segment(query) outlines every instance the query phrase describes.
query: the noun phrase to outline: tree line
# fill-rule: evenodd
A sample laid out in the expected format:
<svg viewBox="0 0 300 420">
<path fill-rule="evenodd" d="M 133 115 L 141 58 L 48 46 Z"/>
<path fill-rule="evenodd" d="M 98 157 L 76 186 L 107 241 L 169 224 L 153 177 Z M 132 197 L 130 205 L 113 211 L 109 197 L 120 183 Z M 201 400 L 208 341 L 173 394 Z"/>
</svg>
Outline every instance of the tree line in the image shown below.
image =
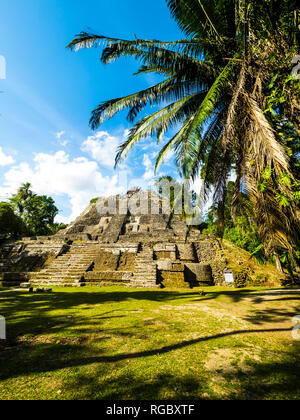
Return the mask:
<svg viewBox="0 0 300 420">
<path fill-rule="evenodd" d="M 30 183 L 25 183 L 18 189 L 17 193 L 12 195 L 7 202 L 0 202 L 0 239 L 16 238 L 22 236 L 51 235 L 66 227 L 67 225 L 55 223 L 55 217 L 58 215 L 59 211 L 55 204 L 53 198 L 43 195 L 37 195 L 32 191 Z"/>
</svg>

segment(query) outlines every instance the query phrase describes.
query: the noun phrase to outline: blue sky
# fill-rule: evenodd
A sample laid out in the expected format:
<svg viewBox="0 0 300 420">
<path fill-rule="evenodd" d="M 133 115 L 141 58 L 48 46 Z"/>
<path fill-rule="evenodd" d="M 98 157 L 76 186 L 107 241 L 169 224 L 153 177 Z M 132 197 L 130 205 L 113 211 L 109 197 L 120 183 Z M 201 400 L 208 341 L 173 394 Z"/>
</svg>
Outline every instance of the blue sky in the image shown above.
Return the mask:
<svg viewBox="0 0 300 420">
<path fill-rule="evenodd" d="M 109 36 L 128 38 L 139 37 L 173 40 L 182 36 L 175 23 L 171 18 L 164 0 L 139 1 L 132 0 L 12 0 L 1 5 L 0 16 L 0 55 L 6 59 L 6 80 L 0 79 L 0 167 L 0 199 L 7 197 L 23 182 L 31 182 L 35 192 L 53 196 L 61 212 L 58 220 L 67 221 L 77 216 L 94 196 L 122 192 L 126 173 L 130 184 L 145 186 L 153 176 L 153 164 L 157 147 L 150 139 L 137 147 L 120 168 L 121 183 L 118 179 L 118 173 L 112 169 L 116 146 L 123 140 L 125 131 L 131 127 L 123 113 L 106 122 L 97 132 L 92 132 L 88 125 L 91 110 L 102 101 L 134 92 L 155 83 L 153 76 L 133 76 L 139 65 L 133 60 L 127 59 L 105 66 L 99 63 L 100 49 L 82 50 L 76 53 L 67 51 L 65 47 L 79 31 L 90 29 Z M 175 174 L 175 169 L 170 158 L 162 168 L 162 173 Z"/>
</svg>

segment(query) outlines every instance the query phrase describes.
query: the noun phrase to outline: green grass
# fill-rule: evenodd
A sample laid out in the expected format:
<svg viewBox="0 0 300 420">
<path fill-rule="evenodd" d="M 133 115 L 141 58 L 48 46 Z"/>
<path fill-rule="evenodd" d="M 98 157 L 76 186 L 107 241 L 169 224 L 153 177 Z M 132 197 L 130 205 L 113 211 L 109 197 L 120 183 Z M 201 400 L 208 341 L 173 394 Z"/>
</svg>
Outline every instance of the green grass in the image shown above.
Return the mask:
<svg viewBox="0 0 300 420">
<path fill-rule="evenodd" d="M 186 290 L 150 290 L 115 288 L 54 289 L 53 294 L 30 294 L 15 292 L 7 294 L 0 290 L 0 312 L 7 320 L 8 341 L 0 343 L 0 399 L 215 399 L 298 399 L 300 395 L 300 342 L 291 339 L 292 317 L 300 313 L 300 294 L 282 290 L 282 295 L 261 289 L 234 290 L 214 287 L 205 289 L 207 296 L 201 296 L 199 292 Z"/>
</svg>

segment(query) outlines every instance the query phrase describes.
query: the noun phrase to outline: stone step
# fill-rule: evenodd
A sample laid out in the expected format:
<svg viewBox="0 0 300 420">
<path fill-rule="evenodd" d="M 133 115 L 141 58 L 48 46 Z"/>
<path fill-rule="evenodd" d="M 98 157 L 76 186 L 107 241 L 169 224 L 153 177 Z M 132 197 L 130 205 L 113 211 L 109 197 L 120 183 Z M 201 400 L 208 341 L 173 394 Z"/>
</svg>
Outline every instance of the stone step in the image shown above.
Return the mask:
<svg viewBox="0 0 300 420">
<path fill-rule="evenodd" d="M 156 271 L 150 270 L 135 270 L 134 274 L 136 275 L 140 274 L 138 275 L 151 275 L 156 276 L 157 271 L 155 270 Z"/>
<path fill-rule="evenodd" d="M 140 276 L 147 275 L 151 276 L 156 277 L 156 271 L 155 273 L 150 271 L 135 271 L 135 276 L 139 275 Z"/>
<path fill-rule="evenodd" d="M 135 265 L 146 265 L 157 264 L 153 262 L 154 261 L 147 259 L 149 260 L 140 260 L 136 259 L 135 261 Z"/>
<path fill-rule="evenodd" d="M 131 283 L 131 281 L 129 280 L 97 280 L 93 281 L 89 279 L 89 280 L 84 282 L 85 285 L 95 286 L 100 285 L 102 286 L 107 285 L 118 286 L 127 285 Z"/>
<path fill-rule="evenodd" d="M 0 281 L 0 287 L 13 287 L 18 286 L 21 284 L 21 280 L 20 282 L 12 282 Z"/>
<path fill-rule="evenodd" d="M 34 284 L 31 286 L 35 288 L 40 287 L 80 287 L 80 285 L 75 284 L 71 283 L 67 283 L 59 282 L 61 283 L 49 282 L 41 282 L 39 283 Z"/>
<path fill-rule="evenodd" d="M 87 271 L 87 267 L 80 269 L 71 269 L 55 270 L 57 269 L 42 270 L 38 272 L 35 273 L 37 274 L 49 274 L 47 275 L 62 273 L 71 273 L 69 272 L 78 273 L 83 273 Z"/>
<path fill-rule="evenodd" d="M 65 269 L 59 270 L 55 269 L 47 270 L 41 270 L 40 273 L 49 274 L 49 275 L 59 273 L 67 273 L 71 272 L 76 273 L 83 273 L 87 271 L 88 269 L 88 267 L 84 267 L 86 268 L 76 269 Z"/>
<path fill-rule="evenodd" d="M 156 273 L 146 272 L 136 272 L 138 273 L 134 273 L 134 277 L 147 277 L 156 278 Z"/>
<path fill-rule="evenodd" d="M 87 270 L 87 268 L 82 268 L 80 269 L 73 269 L 57 270 L 53 269 L 49 270 L 42 270 L 41 272 L 45 274 L 50 274 L 48 275 L 59 273 L 66 273 L 71 272 L 75 274 L 75 273 L 79 273 L 86 272 Z"/>
<path fill-rule="evenodd" d="M 131 287 L 130 284 L 131 283 L 122 283 L 124 282 L 114 283 L 107 282 L 99 283 L 92 283 L 88 282 L 83 285 L 86 287 L 121 287 Z"/>
<path fill-rule="evenodd" d="M 131 282 L 130 285 L 133 285 L 135 287 L 155 287 L 157 283 L 156 284 L 156 280 L 136 280 Z"/>
<path fill-rule="evenodd" d="M 53 284 L 59 285 L 63 283 L 64 284 L 80 284 L 84 282 L 71 280 L 64 279 L 58 280 L 52 279 L 48 279 L 44 278 L 46 279 L 41 279 L 37 281 L 31 281 L 32 286 L 33 285 L 42 284 L 50 284 L 55 285 Z"/>
<path fill-rule="evenodd" d="M 33 281 L 47 278 L 50 279 L 80 279 L 84 277 L 85 276 L 79 275 L 73 275 L 63 274 L 61 275 L 53 275 L 51 276 L 43 275 L 32 277 L 30 277 L 31 280 L 29 281 L 33 280 Z"/>
<path fill-rule="evenodd" d="M 128 287 L 133 288 L 145 288 L 154 289 L 159 287 L 156 283 L 152 284 L 154 283 L 135 283 L 133 282 L 129 284 Z"/>
<path fill-rule="evenodd" d="M 139 270 L 137 269 L 144 270 L 148 270 L 155 271 L 156 269 L 156 264 L 155 266 L 151 266 L 144 264 L 142 265 L 135 265 L 135 270 Z"/>
<path fill-rule="evenodd" d="M 132 282 L 137 284 L 138 283 L 143 283 L 156 284 L 156 279 L 150 278 L 134 278 Z"/>
<path fill-rule="evenodd" d="M 94 258 L 67 258 L 69 259 L 59 260 L 57 259 L 53 261 L 53 264 L 67 264 L 68 262 L 79 263 L 87 263 L 91 261 L 93 261 Z"/>
<path fill-rule="evenodd" d="M 50 267 L 54 267 L 63 268 L 70 266 L 75 267 L 80 267 L 93 264 L 92 263 L 92 261 L 90 260 L 86 261 L 82 261 L 74 263 L 70 261 L 68 261 L 61 263 L 54 263 L 46 266 L 45 269 Z"/>
<path fill-rule="evenodd" d="M 43 269 L 46 271 L 57 271 L 74 270 L 86 270 L 89 266 L 90 268 L 91 264 L 85 264 L 83 265 L 75 265 L 77 266 L 70 265 L 62 266 L 63 267 L 50 266 Z"/>
<path fill-rule="evenodd" d="M 147 262 L 149 263 L 135 263 L 135 267 L 137 268 L 141 268 L 150 267 L 150 269 L 152 269 L 156 268 L 156 264 L 154 264 Z"/>
<path fill-rule="evenodd" d="M 84 255 L 93 255 L 98 252 L 100 251 L 98 250 L 87 250 L 81 249 L 83 250 L 71 250 L 67 253 L 62 255 L 62 256 L 71 255 L 77 256 Z"/>
<path fill-rule="evenodd" d="M 144 265 L 145 267 L 145 265 L 150 266 L 156 266 L 156 262 L 147 260 L 143 260 L 145 261 L 135 261 L 135 265 L 140 265 L 140 266 Z"/>
</svg>

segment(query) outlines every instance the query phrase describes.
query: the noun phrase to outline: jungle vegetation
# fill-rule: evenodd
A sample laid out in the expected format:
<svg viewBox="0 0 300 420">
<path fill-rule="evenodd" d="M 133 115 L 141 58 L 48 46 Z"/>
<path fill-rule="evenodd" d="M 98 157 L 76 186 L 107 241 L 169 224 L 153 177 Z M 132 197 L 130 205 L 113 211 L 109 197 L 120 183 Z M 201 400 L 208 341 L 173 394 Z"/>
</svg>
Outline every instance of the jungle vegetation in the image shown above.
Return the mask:
<svg viewBox="0 0 300 420">
<path fill-rule="evenodd" d="M 107 64 L 123 57 L 133 57 L 140 65 L 136 74 L 155 73 L 162 77 L 161 82 L 136 93 L 102 102 L 93 110 L 90 122 L 92 128 L 97 129 L 104 120 L 128 108 L 128 119 L 133 125 L 125 142 L 120 145 L 116 158 L 116 165 L 123 160 L 138 142 L 145 139 L 153 140 L 154 135 L 162 146 L 156 162 L 157 171 L 170 149 L 175 153 L 179 174 L 185 179 L 203 178 L 207 197 L 213 195 L 214 207 L 217 211 L 218 235 L 223 236 L 226 231 L 225 211 L 230 177 L 235 173 L 235 181 L 231 188 L 230 212 L 234 224 L 251 212 L 251 221 L 254 225 L 266 256 L 276 259 L 277 268 L 281 270 L 282 255 L 289 259 L 290 265 L 297 266 L 296 252 L 299 248 L 300 228 L 299 205 L 300 192 L 299 171 L 300 131 L 299 110 L 300 84 L 297 64 L 299 51 L 299 8 L 296 1 L 280 0 L 166 0 L 167 6 L 183 33 L 183 39 L 172 41 L 140 39 L 120 39 L 93 33 L 82 32 L 67 46 L 73 50 L 94 47 L 102 48 L 101 63 Z M 156 109 L 149 114 L 147 104 Z M 166 132 L 170 138 L 166 141 Z"/>
</svg>

